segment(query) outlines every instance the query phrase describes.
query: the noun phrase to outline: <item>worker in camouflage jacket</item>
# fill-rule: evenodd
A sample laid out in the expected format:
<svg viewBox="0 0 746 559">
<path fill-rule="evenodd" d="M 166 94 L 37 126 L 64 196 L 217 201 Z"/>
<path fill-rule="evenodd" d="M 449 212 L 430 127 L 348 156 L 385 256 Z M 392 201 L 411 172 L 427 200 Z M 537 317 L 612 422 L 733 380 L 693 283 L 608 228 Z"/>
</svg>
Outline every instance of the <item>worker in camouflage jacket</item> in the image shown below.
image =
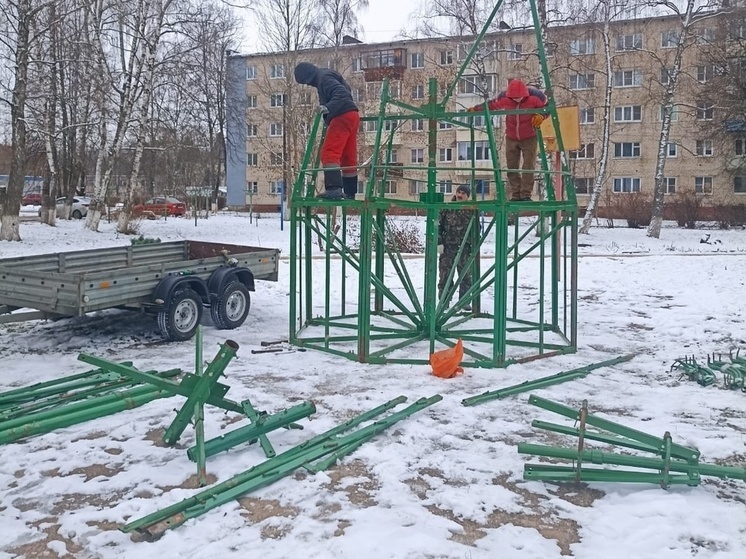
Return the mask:
<svg viewBox="0 0 746 559">
<path fill-rule="evenodd" d="M 447 286 L 446 283 L 453 267 L 460 247 L 463 240 L 469 233 L 469 226 L 475 214 L 472 210 L 464 209 L 457 210 L 443 210 L 440 216 L 438 234 L 439 271 L 438 293 L 440 299 Z M 462 298 L 472 285 L 471 271 L 466 264 L 471 255 L 471 243 L 467 242 L 456 265 L 459 284 L 459 298 Z M 466 185 L 460 185 L 457 189 L 453 201 L 468 201 L 471 195 L 470 188 Z M 470 305 L 466 305 L 464 310 L 470 310 Z"/>
</svg>

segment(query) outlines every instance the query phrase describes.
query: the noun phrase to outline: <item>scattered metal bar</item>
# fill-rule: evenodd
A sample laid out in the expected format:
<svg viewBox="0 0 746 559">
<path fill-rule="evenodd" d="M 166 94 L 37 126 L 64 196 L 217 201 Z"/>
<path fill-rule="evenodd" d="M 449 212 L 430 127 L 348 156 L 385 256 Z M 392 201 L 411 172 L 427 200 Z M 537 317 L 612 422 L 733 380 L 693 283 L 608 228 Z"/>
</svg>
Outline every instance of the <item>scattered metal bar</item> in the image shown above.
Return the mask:
<svg viewBox="0 0 746 559">
<path fill-rule="evenodd" d="M 337 439 L 336 435 L 395 406 L 394 402 L 403 398 L 398 398 L 330 430 L 296 447 L 278 455 L 216 486 L 136 521 L 128 523 L 120 529 L 124 532 L 138 531 L 154 535 L 158 535 L 212 509 L 251 491 L 267 485 L 289 474 L 296 469 L 325 455 L 357 443 L 383 431 L 398 421 L 442 399 L 439 394 L 429 398 L 421 399 L 404 409 L 374 423 Z"/>
<path fill-rule="evenodd" d="M 500 399 L 513 395 L 562 383 L 584 377 L 594 370 L 605 367 L 611 366 L 631 360 L 637 354 L 628 354 L 612 359 L 552 375 L 553 376 L 544 377 L 531 381 L 526 381 L 522 383 L 493 391 L 489 391 L 479 395 L 467 398 L 461 401 L 463 406 L 474 406 L 491 400 Z"/>
<path fill-rule="evenodd" d="M 247 441 L 256 440 L 262 435 L 282 427 L 286 427 L 291 423 L 315 413 L 317 407 L 311 402 L 304 402 L 276 414 L 260 416 L 257 422 L 237 429 L 219 437 L 206 441 L 204 445 L 204 456 L 208 457 L 232 448 Z M 198 446 L 192 446 L 186 452 L 190 460 L 196 461 Z"/>
</svg>

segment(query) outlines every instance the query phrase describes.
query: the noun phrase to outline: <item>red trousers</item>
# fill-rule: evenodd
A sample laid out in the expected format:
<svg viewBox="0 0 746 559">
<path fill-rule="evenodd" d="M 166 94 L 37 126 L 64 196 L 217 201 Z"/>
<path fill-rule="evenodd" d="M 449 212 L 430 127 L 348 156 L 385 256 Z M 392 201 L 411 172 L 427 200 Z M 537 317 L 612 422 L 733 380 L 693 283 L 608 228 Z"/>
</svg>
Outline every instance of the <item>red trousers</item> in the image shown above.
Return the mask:
<svg viewBox="0 0 746 559">
<path fill-rule="evenodd" d="M 359 124 L 359 112 L 352 110 L 333 118 L 329 123 L 324 142 L 320 151 L 320 159 L 323 167 L 341 167 L 342 176 L 353 176 L 357 174 L 357 136 Z"/>
</svg>

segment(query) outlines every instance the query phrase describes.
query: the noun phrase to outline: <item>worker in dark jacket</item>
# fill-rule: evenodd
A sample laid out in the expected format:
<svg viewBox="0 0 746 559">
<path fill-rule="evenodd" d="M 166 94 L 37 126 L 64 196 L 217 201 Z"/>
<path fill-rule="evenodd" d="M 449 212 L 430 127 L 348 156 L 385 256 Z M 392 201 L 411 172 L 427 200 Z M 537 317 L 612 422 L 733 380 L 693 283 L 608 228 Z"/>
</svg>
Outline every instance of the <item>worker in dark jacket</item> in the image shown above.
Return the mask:
<svg viewBox="0 0 746 559">
<path fill-rule="evenodd" d="M 307 62 L 301 62 L 295 67 L 294 74 L 296 82 L 312 86 L 317 89 L 320 104 L 316 111 L 323 115 L 324 120 L 328 127 L 323 145 L 321 146 L 320 157 L 324 172 L 325 192 L 319 196 L 326 199 L 354 199 L 357 191 L 357 135 L 359 124 L 358 108 L 353 100 L 350 87 L 339 73 L 333 70 L 321 68 Z"/>
<path fill-rule="evenodd" d="M 536 130 L 544 120 L 545 114 L 514 114 L 506 115 L 505 121 L 506 151 L 507 178 L 511 188 L 511 201 L 530 201 L 534 183 L 534 171 L 538 148 Z M 539 109 L 546 106 L 547 99 L 544 93 L 534 87 L 528 87 L 521 79 L 514 79 L 509 82 L 506 90 L 501 92 L 496 98 L 488 102 L 488 109 L 493 110 Z M 470 112 L 483 110 L 483 104 L 468 108 Z M 523 159 L 523 163 L 521 168 L 521 155 Z M 517 171 L 520 167 L 523 172 Z"/>
<path fill-rule="evenodd" d="M 439 273 L 438 292 L 440 300 L 444 291 L 451 288 L 446 284 L 455 262 L 459 280 L 459 299 L 463 297 L 472 286 L 471 271 L 466 264 L 471 256 L 471 243 L 467 241 L 456 264 L 456 258 L 463 239 L 469 234 L 469 226 L 475 213 L 471 210 L 467 209 L 441 210 L 438 233 Z M 471 193 L 469 186 L 465 185 L 459 185 L 452 201 L 465 201 L 469 200 Z M 471 310 L 470 305 L 466 305 L 464 310 Z"/>
</svg>

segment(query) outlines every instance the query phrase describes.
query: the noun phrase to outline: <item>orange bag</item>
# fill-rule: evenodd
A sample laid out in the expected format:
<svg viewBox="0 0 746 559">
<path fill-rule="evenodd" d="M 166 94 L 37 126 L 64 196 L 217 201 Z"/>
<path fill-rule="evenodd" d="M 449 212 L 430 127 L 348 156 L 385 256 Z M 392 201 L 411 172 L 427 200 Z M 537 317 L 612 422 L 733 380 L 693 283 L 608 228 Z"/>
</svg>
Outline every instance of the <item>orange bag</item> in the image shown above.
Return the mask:
<svg viewBox="0 0 746 559">
<path fill-rule="evenodd" d="M 459 366 L 463 358 L 464 353 L 462 340 L 458 339 L 457 344 L 453 347 L 437 351 L 430 355 L 429 361 L 433 370 L 434 375 L 441 378 L 452 378 L 463 373 L 463 368 Z"/>
</svg>

